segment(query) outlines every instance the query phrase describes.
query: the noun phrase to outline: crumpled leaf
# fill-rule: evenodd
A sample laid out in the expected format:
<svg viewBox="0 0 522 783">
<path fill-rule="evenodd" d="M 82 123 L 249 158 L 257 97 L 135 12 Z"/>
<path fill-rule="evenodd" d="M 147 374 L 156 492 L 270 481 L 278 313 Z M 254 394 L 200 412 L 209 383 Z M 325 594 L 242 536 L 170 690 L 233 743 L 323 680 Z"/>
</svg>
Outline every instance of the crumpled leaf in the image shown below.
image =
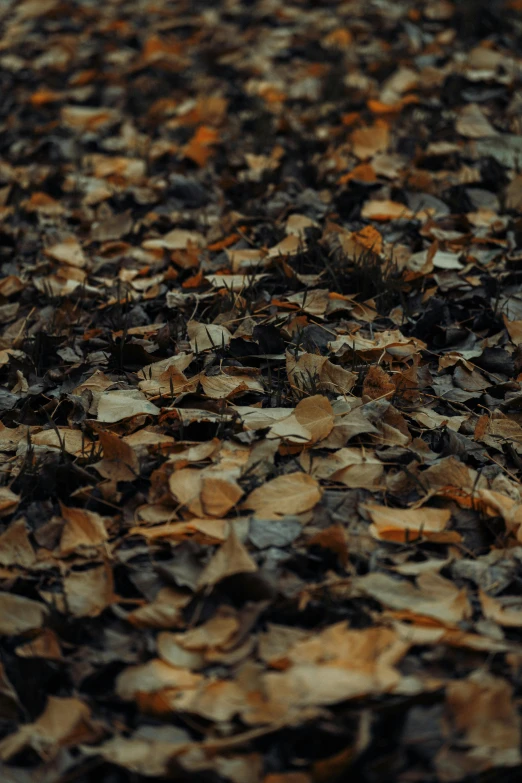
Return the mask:
<svg viewBox="0 0 522 783">
<path fill-rule="evenodd" d="M 99 738 L 102 732 L 101 727 L 91 719 L 91 712 L 87 704 L 76 698 L 64 698 L 49 696 L 44 710 L 34 723 L 23 724 L 14 734 L 9 735 L 0 741 L 0 759 L 8 761 L 25 749 L 31 748 L 44 758 L 50 759 L 57 755 L 60 749 L 81 742 L 91 742 Z"/>
</svg>

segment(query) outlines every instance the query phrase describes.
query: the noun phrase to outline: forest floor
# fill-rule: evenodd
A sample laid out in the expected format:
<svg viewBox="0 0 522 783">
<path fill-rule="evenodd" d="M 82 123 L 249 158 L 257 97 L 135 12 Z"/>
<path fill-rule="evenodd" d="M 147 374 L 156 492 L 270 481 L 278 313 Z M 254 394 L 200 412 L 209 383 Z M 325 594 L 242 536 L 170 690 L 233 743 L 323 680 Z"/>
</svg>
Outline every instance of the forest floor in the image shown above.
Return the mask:
<svg viewBox="0 0 522 783">
<path fill-rule="evenodd" d="M 447 1 L 185 0 L 13 0 L 0 5 L 0 760 L 2 783 L 116 783 L 175 780 L 191 783 L 408 783 L 520 781 L 522 759 L 522 2 L 453 4 Z"/>
</svg>

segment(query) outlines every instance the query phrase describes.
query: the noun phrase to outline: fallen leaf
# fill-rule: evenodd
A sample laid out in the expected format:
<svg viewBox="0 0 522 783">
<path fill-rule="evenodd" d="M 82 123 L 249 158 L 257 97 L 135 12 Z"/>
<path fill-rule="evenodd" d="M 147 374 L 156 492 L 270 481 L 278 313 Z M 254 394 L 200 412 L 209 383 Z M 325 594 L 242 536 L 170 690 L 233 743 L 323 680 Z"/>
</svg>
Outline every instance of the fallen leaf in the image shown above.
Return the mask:
<svg viewBox="0 0 522 783">
<path fill-rule="evenodd" d="M 91 719 L 91 712 L 88 706 L 78 698 L 64 698 L 49 696 L 44 711 L 35 722 L 23 725 L 13 734 L 9 735 L 0 741 L 0 759 L 8 761 L 25 749 L 30 748 L 46 759 L 52 759 L 63 748 L 82 742 L 93 742 L 102 735 L 102 727 Z"/>
<path fill-rule="evenodd" d="M 198 581 L 198 587 L 204 587 L 213 586 L 225 578 L 238 574 L 257 571 L 257 565 L 248 553 L 244 546 L 239 540 L 233 529 L 232 529 L 227 539 L 215 553 L 201 574 Z"/>
<path fill-rule="evenodd" d="M 302 473 L 291 473 L 277 477 L 260 487 L 252 491 L 243 503 L 243 507 L 254 511 L 255 515 L 259 517 L 263 516 L 268 518 L 282 516 L 286 514 L 298 514 L 309 510 L 320 500 L 322 493 L 317 481 L 309 475 Z"/>
<path fill-rule="evenodd" d="M 0 592 L 0 635 L 11 636 L 21 634 L 27 631 L 39 628 L 42 626 L 48 613 L 47 607 L 41 603 L 18 595 Z"/>
<path fill-rule="evenodd" d="M 94 466 L 100 475 L 107 479 L 115 481 L 134 481 L 139 475 L 139 461 L 132 447 L 129 443 L 122 440 L 119 436 L 107 431 L 98 432 L 99 442 L 103 450 L 103 457 L 101 461 L 97 462 Z"/>
<path fill-rule="evenodd" d="M 422 539 L 436 541 L 440 543 L 447 542 L 458 542 L 460 538 L 459 534 L 446 529 L 451 517 L 450 510 L 423 507 L 415 509 L 394 509 L 369 503 L 365 507 L 373 523 L 370 527 L 371 534 L 378 539 L 400 543 Z"/>
</svg>

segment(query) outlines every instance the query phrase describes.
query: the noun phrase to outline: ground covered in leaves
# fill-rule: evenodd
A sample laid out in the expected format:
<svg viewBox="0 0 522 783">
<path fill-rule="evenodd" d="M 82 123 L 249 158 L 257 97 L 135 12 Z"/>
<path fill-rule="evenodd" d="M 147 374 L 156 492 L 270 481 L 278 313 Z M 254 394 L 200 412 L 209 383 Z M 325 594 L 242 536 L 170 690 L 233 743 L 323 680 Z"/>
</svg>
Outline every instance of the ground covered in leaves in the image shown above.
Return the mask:
<svg viewBox="0 0 522 783">
<path fill-rule="evenodd" d="M 522 3 L 358 0 L 342 2 L 285 1 L 25 0 L 2 3 L 0 50 L 0 764 L 7 783 L 118 783 L 168 779 L 206 783 L 449 782 L 521 779 L 522 685 L 522 108 Z"/>
</svg>

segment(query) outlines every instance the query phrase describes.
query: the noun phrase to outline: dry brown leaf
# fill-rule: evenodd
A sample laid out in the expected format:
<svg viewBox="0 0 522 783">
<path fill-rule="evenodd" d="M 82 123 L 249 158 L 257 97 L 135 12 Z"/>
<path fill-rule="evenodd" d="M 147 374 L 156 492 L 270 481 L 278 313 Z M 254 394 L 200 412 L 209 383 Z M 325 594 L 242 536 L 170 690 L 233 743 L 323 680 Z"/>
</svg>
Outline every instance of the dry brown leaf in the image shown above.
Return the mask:
<svg viewBox="0 0 522 783">
<path fill-rule="evenodd" d="M 164 524 L 154 524 L 154 527 L 135 526 L 128 531 L 132 535 L 140 535 L 149 540 L 164 539 L 176 541 L 182 541 L 188 539 L 193 539 L 202 544 L 213 544 L 222 543 L 227 537 L 229 524 L 226 520 L 218 518 L 214 519 L 205 518 L 201 519 L 193 518 L 184 522 L 168 522 Z M 163 509 L 161 522 L 166 515 Z M 170 518 L 172 516 L 172 509 L 168 509 Z M 143 512 L 140 508 L 140 517 Z"/>
<path fill-rule="evenodd" d="M 202 247 L 206 246 L 206 239 L 198 232 L 181 229 L 174 229 L 161 238 L 145 240 L 142 245 L 144 249 L 152 249 L 150 250 L 161 249 L 176 250 L 185 249 L 191 246 Z"/>
<path fill-rule="evenodd" d="M 64 587 L 67 609 L 74 617 L 96 617 L 104 611 L 115 599 L 113 589 L 113 579 L 112 570 L 107 563 L 81 571 L 71 571 L 64 579 Z"/>
<path fill-rule="evenodd" d="M 199 352 L 211 349 L 219 349 L 229 344 L 231 337 L 231 333 L 226 327 L 216 324 L 206 324 L 193 321 L 189 321 L 187 328 L 190 342 L 191 350 L 195 352 Z"/>
<path fill-rule="evenodd" d="M 9 515 L 15 512 L 20 502 L 20 497 L 6 486 L 0 487 L 0 517 Z"/>
<path fill-rule="evenodd" d="M 174 760 L 187 747 L 191 746 L 190 737 L 177 727 L 165 726 L 159 727 L 155 725 L 153 735 L 149 736 L 142 726 L 131 737 L 115 736 L 106 742 L 92 748 L 85 746 L 81 748 L 83 754 L 87 756 L 92 755 L 100 757 L 105 761 L 128 770 L 136 775 L 144 775 L 152 778 L 156 777 L 161 778 L 167 776 Z"/>
<path fill-rule="evenodd" d="M 274 713 L 281 717 L 298 710 L 297 715 L 304 708 L 337 703 L 349 699 L 391 691 L 399 684 L 401 677 L 395 666 L 407 652 L 409 644 L 399 639 L 395 632 L 390 629 L 379 627 L 357 630 L 348 629 L 345 623 L 338 623 L 302 641 L 298 641 L 288 654 L 290 665 L 283 673 L 269 672 L 262 677 L 263 686 Z M 261 717 L 256 711 L 256 704 L 251 702 L 243 709 L 243 719 L 249 723 L 256 723 Z"/>
<path fill-rule="evenodd" d="M 504 627 L 522 627 L 522 608 L 511 608 L 502 604 L 501 600 L 494 598 L 479 588 L 479 597 L 483 613 L 485 618 L 499 624 Z"/>
<path fill-rule="evenodd" d="M 203 478 L 203 472 L 196 468 L 184 468 L 173 472 L 169 479 L 169 488 L 175 500 L 194 515 L 201 517 L 205 516 L 201 500 L 201 494 Z"/>
<path fill-rule="evenodd" d="M 237 574 L 257 571 L 257 566 L 255 562 L 248 553 L 245 547 L 238 539 L 234 529 L 232 529 L 227 539 L 217 550 L 200 575 L 198 582 L 198 587 L 206 587 L 213 586 L 223 579 Z"/>
<path fill-rule="evenodd" d="M 207 680 L 192 694 L 188 694 L 189 698 L 183 698 L 177 701 L 176 705 L 178 709 L 185 710 L 208 720 L 221 722 L 228 721 L 241 712 L 245 703 L 245 694 L 242 688 L 233 681 L 221 680 Z"/>
<path fill-rule="evenodd" d="M 374 490 L 380 487 L 384 469 L 382 461 L 375 457 L 375 452 L 353 448 L 342 448 L 326 456 L 311 456 L 306 452 L 301 456 L 300 461 L 304 470 L 308 472 L 315 478 L 322 480 L 326 479 L 342 483 L 351 488 L 362 488 Z"/>
<path fill-rule="evenodd" d="M 451 517 L 451 512 L 446 509 L 439 509 L 423 507 L 415 509 L 395 509 L 368 503 L 365 507 L 373 523 L 370 527 L 371 534 L 377 539 L 401 543 L 422 538 L 442 543 L 456 542 L 460 541 L 460 534 L 446 529 Z"/>
<path fill-rule="evenodd" d="M 264 390 L 262 383 L 257 379 L 245 373 L 230 375 L 226 373 L 222 373 L 218 375 L 207 375 L 203 372 L 199 378 L 204 394 L 211 399 L 221 399 L 232 398 L 242 393 L 249 392 L 255 392 L 262 393 Z"/>
<path fill-rule="evenodd" d="M 379 122 L 373 126 L 360 128 L 353 131 L 351 135 L 351 140 L 353 152 L 359 159 L 364 160 L 369 159 L 379 152 L 385 152 L 389 144 L 389 129 L 387 124 L 383 122 Z"/>
<path fill-rule="evenodd" d="M 398 612 L 401 619 L 426 618 L 451 627 L 471 617 L 472 609 L 464 589 L 460 590 L 449 580 L 431 571 L 419 575 L 414 586 L 410 581 L 400 580 L 383 573 L 374 572 L 360 578 L 357 582 L 358 588 L 385 606 Z"/>
<path fill-rule="evenodd" d="M 143 394 L 137 390 L 119 390 L 117 391 L 106 391 L 101 393 L 99 399 L 97 421 L 105 423 L 115 423 L 134 416 L 145 415 L 157 416 L 161 411 L 153 403 L 149 402 Z"/>
<path fill-rule="evenodd" d="M 0 592 L 0 635 L 11 636 L 20 634 L 30 630 L 40 628 L 43 624 L 45 619 L 48 614 L 48 609 L 44 604 L 18 595 Z"/>
<path fill-rule="evenodd" d="M 137 628 L 158 628 L 162 629 L 177 628 L 183 625 L 183 616 L 182 611 L 190 601 L 191 597 L 190 593 L 185 592 L 169 587 L 160 589 L 153 601 L 132 611 L 127 615 L 126 620 Z"/>
<path fill-rule="evenodd" d="M 327 437 L 334 425 L 334 418 L 331 404 L 327 398 L 321 395 L 315 395 L 301 400 L 295 408 L 294 415 L 298 423 L 309 431 L 311 435 L 310 442 L 315 443 Z"/>
<path fill-rule="evenodd" d="M 32 441 L 34 445 L 44 447 L 58 451 L 64 450 L 65 452 L 74 456 L 80 456 L 89 454 L 93 444 L 92 439 L 85 433 L 77 429 L 73 429 L 68 427 L 61 426 L 55 428 L 44 430 L 37 432 L 32 435 Z"/>
<path fill-rule="evenodd" d="M 15 651 L 18 656 L 24 658 L 41 658 L 58 661 L 62 660 L 62 652 L 58 638 L 55 632 L 49 628 L 43 628 L 29 641 L 17 647 Z"/>
<path fill-rule="evenodd" d="M 96 107 L 69 105 L 61 108 L 61 120 L 64 125 L 79 132 L 97 131 L 107 126 L 116 123 L 119 116 L 116 111 L 105 107 Z"/>
<path fill-rule="evenodd" d="M 106 520 L 97 513 L 83 509 L 65 506 L 61 503 L 61 514 L 65 521 L 60 541 L 60 555 L 68 555 L 85 547 L 93 547 L 97 548 L 103 545 L 108 539 Z"/>
<path fill-rule="evenodd" d="M 258 488 L 252 491 L 242 506 L 252 510 L 256 516 L 267 518 L 281 516 L 287 514 L 298 514 L 310 510 L 320 500 L 322 492 L 318 482 L 312 477 L 303 473 L 290 473 L 275 478 Z"/>
<path fill-rule="evenodd" d="M 414 217 L 413 212 L 404 204 L 390 200 L 367 200 L 361 210 L 361 217 L 368 220 L 374 220 L 384 222 L 401 219 L 408 220 Z"/>
<path fill-rule="evenodd" d="M 496 677 L 479 668 L 466 678 L 450 681 L 446 690 L 445 743 L 435 758 L 437 772 L 440 780 L 451 783 L 496 767 L 518 766 L 521 760 L 520 749 L 520 719 L 513 697 L 512 687 L 506 680 Z"/>
<path fill-rule="evenodd" d="M 21 568 L 26 568 L 30 567 L 34 564 L 36 557 L 31 543 L 29 539 L 26 522 L 25 518 L 20 518 L 11 523 L 5 531 L 0 536 L 0 564 L 7 566 L 17 566 Z"/>
<path fill-rule="evenodd" d="M 181 635 L 169 632 L 160 632 L 157 638 L 157 651 L 159 656 L 163 661 L 171 666 L 188 669 L 194 671 L 204 668 L 207 664 L 205 657 L 201 652 L 187 649 L 181 645 L 178 640 Z"/>
<path fill-rule="evenodd" d="M 118 677 L 116 683 L 116 692 L 119 697 L 129 701 L 135 699 L 139 693 L 149 694 L 167 689 L 171 690 L 195 688 L 202 681 L 202 676 L 193 673 L 186 669 L 171 666 L 167 663 L 158 659 L 153 659 L 144 664 L 127 667 Z"/>
<path fill-rule="evenodd" d="M 139 461 L 132 447 L 119 436 L 107 431 L 99 431 L 99 441 L 103 451 L 103 457 L 101 461 L 97 462 L 94 466 L 100 475 L 107 479 L 115 481 L 134 481 L 139 474 Z"/>
<path fill-rule="evenodd" d="M 240 486 L 232 479 L 223 474 L 215 474 L 209 473 L 203 477 L 200 496 L 203 509 L 206 514 L 211 517 L 224 517 L 238 502 L 244 493 Z"/>
<path fill-rule="evenodd" d="M 518 173 L 507 186 L 504 193 L 505 199 L 505 205 L 508 210 L 513 210 L 519 212 L 522 210 L 522 175 Z M 503 320 L 506 320 L 505 315 Z"/>
<path fill-rule="evenodd" d="M 497 135 L 496 131 L 484 114 L 479 105 L 475 103 L 466 104 L 460 111 L 456 123 L 456 129 L 459 134 L 467 138 L 485 138 Z"/>
<path fill-rule="evenodd" d="M 63 748 L 82 742 L 91 742 L 100 737 L 102 733 L 101 727 L 92 721 L 89 707 L 78 698 L 64 698 L 49 696 L 45 709 L 35 722 L 23 725 L 13 734 L 7 736 L 0 743 L 0 759 L 8 761 L 26 748 L 31 748 L 45 759 L 51 759 Z"/>
<path fill-rule="evenodd" d="M 379 399 L 385 397 L 391 397 L 396 391 L 395 384 L 392 383 L 391 378 L 380 366 L 372 365 L 368 370 L 365 376 L 363 386 L 363 395 L 371 399 Z"/>
<path fill-rule="evenodd" d="M 64 263 L 72 266 L 82 268 L 87 264 L 86 259 L 82 249 L 78 241 L 75 237 L 70 237 L 45 249 L 45 255 L 61 263 Z"/>
</svg>

